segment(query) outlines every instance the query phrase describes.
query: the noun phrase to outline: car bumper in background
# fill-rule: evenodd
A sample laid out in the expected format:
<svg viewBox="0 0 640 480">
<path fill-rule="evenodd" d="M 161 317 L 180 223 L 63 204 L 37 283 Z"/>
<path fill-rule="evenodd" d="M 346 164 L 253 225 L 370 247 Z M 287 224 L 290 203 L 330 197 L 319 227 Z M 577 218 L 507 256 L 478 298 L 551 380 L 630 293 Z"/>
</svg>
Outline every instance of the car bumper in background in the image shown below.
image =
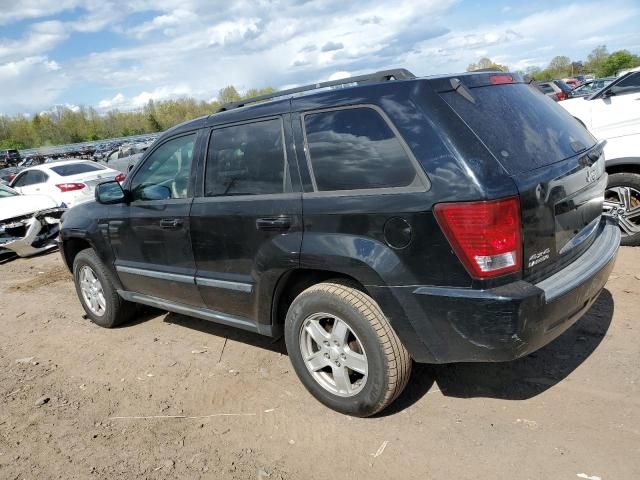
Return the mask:
<svg viewBox="0 0 640 480">
<path fill-rule="evenodd" d="M 397 332 L 416 361 L 431 363 L 502 361 L 512 360 L 528 354 L 546 345 L 565 331 L 587 312 L 603 288 L 613 268 L 620 241 L 620 233 L 615 221 L 603 217 L 591 246 L 577 259 L 560 271 L 538 283 L 519 281 L 489 290 L 479 290 L 425 286 L 395 287 L 370 287 L 371 294 L 381 305 Z M 392 312 L 387 313 L 387 304 Z"/>
</svg>

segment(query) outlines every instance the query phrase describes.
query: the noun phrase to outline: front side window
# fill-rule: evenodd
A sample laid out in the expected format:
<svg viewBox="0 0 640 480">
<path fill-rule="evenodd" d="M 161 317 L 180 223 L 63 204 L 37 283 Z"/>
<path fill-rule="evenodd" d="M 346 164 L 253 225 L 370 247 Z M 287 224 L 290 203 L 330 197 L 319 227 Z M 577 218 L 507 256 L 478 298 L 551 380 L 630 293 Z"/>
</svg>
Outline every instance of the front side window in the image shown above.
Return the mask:
<svg viewBox="0 0 640 480">
<path fill-rule="evenodd" d="M 133 201 L 139 200 L 143 201 L 177 199 L 187 198 L 190 174 L 193 157 L 193 152 L 196 134 L 194 133 L 167 141 L 154 151 L 146 160 L 140 170 L 136 174 L 132 181 L 131 188 Z"/>
<path fill-rule="evenodd" d="M 636 72 L 638 73 L 633 73 L 619 82 L 612 88 L 612 92 L 617 95 L 621 95 L 640 92 L 640 72 Z"/>
<path fill-rule="evenodd" d="M 44 183 L 48 178 L 48 176 L 42 172 L 37 170 L 33 170 L 22 173 L 16 180 L 13 186 L 16 187 L 24 187 Z"/>
<path fill-rule="evenodd" d="M 209 146 L 205 178 L 205 196 L 257 195 L 285 193 L 290 190 L 290 180 L 287 174 L 287 166 L 283 141 L 282 123 L 280 118 L 252 123 L 213 129 Z"/>
<path fill-rule="evenodd" d="M 309 156 L 318 191 L 354 190 L 401 187 L 409 186 L 418 181 L 416 170 L 399 140 L 386 122 L 376 110 L 366 107 L 346 109 L 308 114 L 304 116 L 304 122 Z"/>
</svg>

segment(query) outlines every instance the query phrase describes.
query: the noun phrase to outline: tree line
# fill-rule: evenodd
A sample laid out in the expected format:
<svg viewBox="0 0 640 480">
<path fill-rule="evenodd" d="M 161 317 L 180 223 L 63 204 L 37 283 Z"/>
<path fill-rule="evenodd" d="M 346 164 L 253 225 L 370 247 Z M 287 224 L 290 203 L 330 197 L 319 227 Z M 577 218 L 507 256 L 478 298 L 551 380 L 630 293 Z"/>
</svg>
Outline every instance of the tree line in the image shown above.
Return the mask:
<svg viewBox="0 0 640 480">
<path fill-rule="evenodd" d="M 160 132 L 180 123 L 201 116 L 215 113 L 223 104 L 273 92 L 274 88 L 250 89 L 241 95 L 232 85 L 219 90 L 217 100 L 209 102 L 187 98 L 159 101 L 150 100 L 142 109 L 135 111 L 112 110 L 102 114 L 90 107 L 82 107 L 75 109 L 57 106 L 50 111 L 39 113 L 29 117 L 22 115 L 8 116 L 0 114 L 0 149 L 18 148 L 23 149 L 105 139 L 109 138 Z"/>
<path fill-rule="evenodd" d="M 552 58 L 546 68 L 534 66 L 529 67 L 523 71 L 518 72 L 529 76 L 535 80 L 542 81 L 571 77 L 583 74 L 592 74 L 598 77 L 614 76 L 619 70 L 640 66 L 640 56 L 632 53 L 627 50 L 620 50 L 609 53 L 605 45 L 600 45 L 589 54 L 585 60 L 572 60 L 567 56 L 562 55 Z M 508 66 L 495 63 L 489 58 L 484 57 L 477 62 L 469 65 L 466 71 L 475 71 L 481 69 L 497 69 L 503 71 L 509 71 Z"/>
</svg>

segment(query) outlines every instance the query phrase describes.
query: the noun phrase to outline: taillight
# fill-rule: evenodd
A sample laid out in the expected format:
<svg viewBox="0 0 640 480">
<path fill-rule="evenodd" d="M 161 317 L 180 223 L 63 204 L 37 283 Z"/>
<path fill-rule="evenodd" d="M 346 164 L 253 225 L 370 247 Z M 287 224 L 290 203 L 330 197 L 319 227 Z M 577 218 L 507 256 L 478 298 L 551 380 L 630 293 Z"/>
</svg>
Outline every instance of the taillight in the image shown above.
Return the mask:
<svg viewBox="0 0 640 480">
<path fill-rule="evenodd" d="M 15 173 L 13 173 L 7 176 L 7 182 L 11 182 L 16 176 L 17 174 Z"/>
<path fill-rule="evenodd" d="M 495 85 L 502 84 L 508 84 L 513 83 L 513 77 L 509 75 L 492 75 L 491 74 L 490 79 L 491 84 Z"/>
<path fill-rule="evenodd" d="M 87 186 L 83 183 L 65 183 L 61 184 L 56 184 L 56 187 L 62 192 L 66 192 L 80 190 L 86 187 Z"/>
<path fill-rule="evenodd" d="M 522 265 L 521 226 L 519 201 L 516 196 L 492 201 L 445 203 L 435 205 L 434 212 L 440 226 L 457 255 L 468 271 L 473 277 L 482 279 L 519 271 Z"/>
<path fill-rule="evenodd" d="M 566 98 L 566 94 L 562 91 L 560 91 L 556 93 L 557 100 L 560 101 L 565 99 Z"/>
<path fill-rule="evenodd" d="M 125 180 L 126 176 L 124 173 L 120 173 L 113 179 L 116 181 L 120 183 L 121 183 Z"/>
</svg>

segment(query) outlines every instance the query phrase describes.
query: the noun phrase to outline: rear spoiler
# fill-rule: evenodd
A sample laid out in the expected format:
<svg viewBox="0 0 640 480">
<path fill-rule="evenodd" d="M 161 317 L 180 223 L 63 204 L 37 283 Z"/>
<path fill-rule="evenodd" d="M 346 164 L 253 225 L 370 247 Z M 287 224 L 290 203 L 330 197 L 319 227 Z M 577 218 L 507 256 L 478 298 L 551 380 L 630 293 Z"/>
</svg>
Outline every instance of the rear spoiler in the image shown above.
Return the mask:
<svg viewBox="0 0 640 480">
<path fill-rule="evenodd" d="M 437 93 L 442 93 L 454 91 L 458 89 L 461 84 L 468 88 L 473 88 L 507 84 L 527 83 L 521 75 L 517 73 L 494 71 L 489 72 L 472 72 L 427 79 Z"/>
</svg>

